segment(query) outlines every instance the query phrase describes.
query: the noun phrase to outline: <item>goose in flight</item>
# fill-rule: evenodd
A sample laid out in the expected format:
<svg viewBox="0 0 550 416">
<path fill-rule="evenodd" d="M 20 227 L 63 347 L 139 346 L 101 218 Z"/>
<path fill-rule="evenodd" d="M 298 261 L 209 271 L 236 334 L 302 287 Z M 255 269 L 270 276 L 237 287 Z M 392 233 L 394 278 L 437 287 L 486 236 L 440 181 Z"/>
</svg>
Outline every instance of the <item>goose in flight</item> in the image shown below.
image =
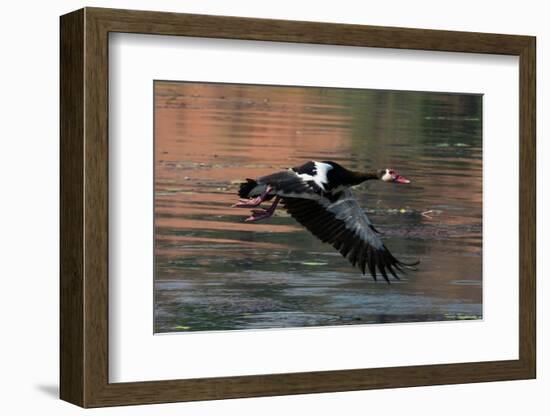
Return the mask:
<svg viewBox="0 0 550 416">
<path fill-rule="evenodd" d="M 255 179 L 248 179 L 240 185 L 239 193 L 240 201 L 232 207 L 252 208 L 252 214 L 244 221 L 253 222 L 271 217 L 280 201 L 292 217 L 323 242 L 328 242 L 364 274 L 368 270 L 373 278 L 377 281 L 377 270 L 389 284 L 388 272 L 399 280 L 398 272 L 414 268 L 419 262 L 405 263 L 396 259 L 385 246 L 378 232 L 356 200 L 350 188 L 368 180 L 380 180 L 387 183 L 407 184 L 411 182 L 392 169 L 382 169 L 365 172 L 351 171 L 332 161 L 310 161 L 302 165 Z M 266 209 L 260 208 L 260 203 L 274 199 L 270 207 Z"/>
</svg>

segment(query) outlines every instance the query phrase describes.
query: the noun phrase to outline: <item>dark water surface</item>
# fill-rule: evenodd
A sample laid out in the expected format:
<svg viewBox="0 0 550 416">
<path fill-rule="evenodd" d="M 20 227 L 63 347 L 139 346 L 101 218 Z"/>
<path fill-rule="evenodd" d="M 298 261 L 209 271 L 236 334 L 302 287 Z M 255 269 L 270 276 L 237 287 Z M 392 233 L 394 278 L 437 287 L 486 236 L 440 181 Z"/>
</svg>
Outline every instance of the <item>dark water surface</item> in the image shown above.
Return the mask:
<svg viewBox="0 0 550 416">
<path fill-rule="evenodd" d="M 473 95 L 365 90 L 155 82 L 155 332 L 248 329 L 398 322 L 480 319 L 482 311 L 481 251 L 482 197 L 481 96 Z M 308 160 L 334 160 L 351 169 L 394 168 L 413 182 L 409 185 L 371 183 L 356 188 L 357 199 L 380 231 L 389 250 L 402 261 L 421 260 L 420 269 L 389 285 L 363 276 L 329 245 L 320 242 L 280 209 L 272 219 L 255 223 L 243 223 L 249 211 L 230 207 L 236 202 L 238 183 L 244 178 L 253 178 L 303 163 Z"/>
</svg>

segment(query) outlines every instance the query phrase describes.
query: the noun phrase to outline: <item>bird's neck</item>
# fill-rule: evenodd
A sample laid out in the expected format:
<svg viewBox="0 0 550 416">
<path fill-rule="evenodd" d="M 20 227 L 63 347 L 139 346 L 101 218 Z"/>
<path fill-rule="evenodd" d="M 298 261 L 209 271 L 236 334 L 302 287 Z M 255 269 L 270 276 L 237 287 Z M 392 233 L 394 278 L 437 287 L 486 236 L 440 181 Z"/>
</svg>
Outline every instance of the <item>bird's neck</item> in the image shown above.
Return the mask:
<svg viewBox="0 0 550 416">
<path fill-rule="evenodd" d="M 351 172 L 351 184 L 353 185 L 357 185 L 365 181 L 370 180 L 376 180 L 380 179 L 380 177 L 378 171 L 374 170 L 370 171 L 364 172 Z"/>
</svg>

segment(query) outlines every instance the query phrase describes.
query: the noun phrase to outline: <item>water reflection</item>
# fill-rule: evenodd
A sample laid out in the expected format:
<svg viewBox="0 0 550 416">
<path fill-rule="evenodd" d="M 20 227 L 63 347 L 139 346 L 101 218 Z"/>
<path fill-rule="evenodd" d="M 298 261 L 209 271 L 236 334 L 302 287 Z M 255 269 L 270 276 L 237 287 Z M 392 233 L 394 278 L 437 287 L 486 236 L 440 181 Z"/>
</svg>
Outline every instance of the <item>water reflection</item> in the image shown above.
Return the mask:
<svg viewBox="0 0 550 416">
<path fill-rule="evenodd" d="M 155 332 L 219 330 L 465 319 L 481 318 L 481 211 L 482 195 L 481 96 L 471 95 L 363 90 L 156 82 L 155 95 Z M 355 195 L 384 236 L 387 247 L 403 261 L 421 259 L 420 270 L 391 285 L 364 278 L 330 246 L 321 243 L 281 210 L 271 219 L 262 223 L 243 223 L 247 211 L 232 208 L 239 182 L 311 160 L 334 160 L 351 169 L 394 167 L 414 182 L 409 186 L 397 186 L 375 183 L 359 187 Z"/>
</svg>

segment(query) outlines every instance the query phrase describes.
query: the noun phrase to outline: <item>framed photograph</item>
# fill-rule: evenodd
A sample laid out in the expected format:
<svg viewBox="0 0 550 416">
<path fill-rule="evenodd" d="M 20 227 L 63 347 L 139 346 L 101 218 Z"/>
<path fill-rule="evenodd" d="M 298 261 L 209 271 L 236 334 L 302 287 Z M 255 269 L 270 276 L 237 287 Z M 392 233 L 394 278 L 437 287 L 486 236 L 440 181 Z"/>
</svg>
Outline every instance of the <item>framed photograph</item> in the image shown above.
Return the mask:
<svg viewBox="0 0 550 416">
<path fill-rule="evenodd" d="M 84 8 L 61 17 L 61 269 L 60 342 L 61 399 L 85 407 L 93 407 L 524 379 L 536 377 L 535 290 L 535 38 L 528 36 L 442 31 L 92 8 Z"/>
</svg>

